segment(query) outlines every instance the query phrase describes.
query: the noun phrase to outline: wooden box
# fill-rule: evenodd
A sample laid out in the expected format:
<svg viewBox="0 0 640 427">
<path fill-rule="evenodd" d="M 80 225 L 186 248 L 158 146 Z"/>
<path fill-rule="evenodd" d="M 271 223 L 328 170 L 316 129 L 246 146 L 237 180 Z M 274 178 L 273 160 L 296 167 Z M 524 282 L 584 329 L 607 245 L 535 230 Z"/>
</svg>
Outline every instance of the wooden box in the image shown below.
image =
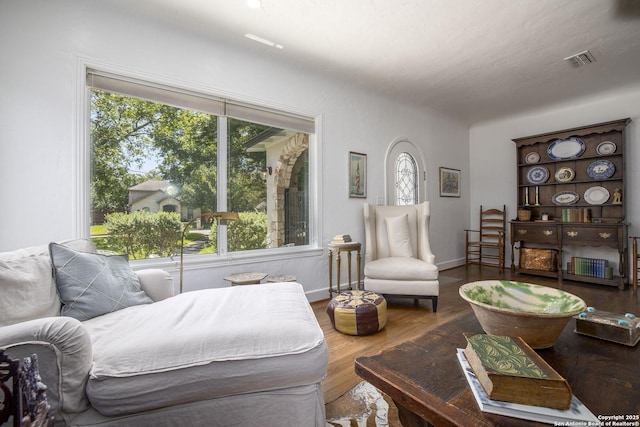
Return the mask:
<svg viewBox="0 0 640 427">
<path fill-rule="evenodd" d="M 640 340 L 640 318 L 630 314 L 618 314 L 610 312 L 596 310 L 589 308 L 588 310 L 574 317 L 576 320 L 576 327 L 575 332 L 581 334 L 614 342 L 630 346 L 635 346 Z"/>
<path fill-rule="evenodd" d="M 553 249 L 525 248 L 521 248 L 520 253 L 519 268 L 523 269 L 549 271 L 557 271 L 557 250 Z"/>
<path fill-rule="evenodd" d="M 521 338 L 481 334 L 471 336 L 466 336 L 468 344 L 464 351 L 465 356 L 482 386 L 490 399 L 528 405 L 539 406 L 563 410 L 570 409 L 572 394 L 569 384 L 530 347 Z"/>
</svg>

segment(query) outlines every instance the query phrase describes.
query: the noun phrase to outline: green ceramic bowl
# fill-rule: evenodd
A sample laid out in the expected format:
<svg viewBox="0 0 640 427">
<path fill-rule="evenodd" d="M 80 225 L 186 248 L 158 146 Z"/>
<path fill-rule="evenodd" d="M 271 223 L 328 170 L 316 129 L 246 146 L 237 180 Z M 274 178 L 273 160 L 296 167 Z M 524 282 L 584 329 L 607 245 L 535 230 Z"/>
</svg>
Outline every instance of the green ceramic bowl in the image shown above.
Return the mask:
<svg viewBox="0 0 640 427">
<path fill-rule="evenodd" d="M 468 283 L 460 287 L 459 293 L 462 298 L 469 302 L 479 322 L 486 333 L 493 335 L 501 335 L 514 337 L 519 336 L 534 349 L 540 349 L 552 346 L 555 342 L 571 317 L 583 311 L 586 306 L 585 302 L 575 295 L 553 288 L 520 282 L 496 280 L 488 280 Z"/>
</svg>

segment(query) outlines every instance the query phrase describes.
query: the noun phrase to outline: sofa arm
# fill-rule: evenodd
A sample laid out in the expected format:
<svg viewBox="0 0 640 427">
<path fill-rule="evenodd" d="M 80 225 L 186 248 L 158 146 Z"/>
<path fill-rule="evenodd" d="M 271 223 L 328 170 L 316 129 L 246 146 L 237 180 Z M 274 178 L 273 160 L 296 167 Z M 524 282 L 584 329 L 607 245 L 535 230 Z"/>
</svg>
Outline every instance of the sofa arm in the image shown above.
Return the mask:
<svg viewBox="0 0 640 427">
<path fill-rule="evenodd" d="M 142 290 L 153 300 L 157 302 L 158 301 L 174 296 L 174 292 L 173 279 L 169 272 L 159 269 L 145 269 L 143 270 L 136 271 Z"/>
<path fill-rule="evenodd" d="M 67 413 L 82 412 L 90 406 L 85 393 L 85 389 L 92 362 L 92 346 L 89 333 L 79 320 L 68 317 L 46 317 L 3 327 L 0 328 L 0 348 L 6 348 L 6 354 L 15 359 L 21 360 L 35 353 L 38 357 L 39 371 L 43 382 L 47 387 L 47 399 L 55 414 L 57 420 L 61 419 L 60 411 Z"/>
</svg>

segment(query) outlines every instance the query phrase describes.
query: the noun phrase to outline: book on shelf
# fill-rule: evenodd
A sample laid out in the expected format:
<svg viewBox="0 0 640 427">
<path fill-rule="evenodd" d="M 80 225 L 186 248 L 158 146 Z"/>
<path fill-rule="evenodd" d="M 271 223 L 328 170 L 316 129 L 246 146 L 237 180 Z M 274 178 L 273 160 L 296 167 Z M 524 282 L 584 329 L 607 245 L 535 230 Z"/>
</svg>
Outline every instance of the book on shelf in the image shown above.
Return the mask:
<svg viewBox="0 0 640 427">
<path fill-rule="evenodd" d="M 457 356 L 465 377 L 471 389 L 480 410 L 484 412 L 556 425 L 560 425 L 571 422 L 574 423 L 583 422 L 587 425 L 599 425 L 599 421 L 591 411 L 576 397 L 572 395 L 570 409 L 564 410 L 499 401 L 490 399 L 476 377 L 464 354 L 464 349 L 457 349 Z"/>
<path fill-rule="evenodd" d="M 570 262 L 568 264 L 568 273 L 570 274 L 588 277 L 601 278 L 601 279 L 610 278 L 607 271 L 608 267 L 608 260 L 582 257 L 572 257 Z"/>
<path fill-rule="evenodd" d="M 549 365 L 523 340 L 519 337 L 514 337 L 480 334 L 466 336 L 468 344 L 464 351 L 467 360 L 480 383 L 491 400 L 495 400 L 567 410 L 570 406 L 572 393 L 567 381 L 561 376 Z"/>
<path fill-rule="evenodd" d="M 332 240 L 332 243 L 348 243 L 352 241 L 351 236 L 347 234 L 338 234 L 337 236 L 336 234 Z"/>
<path fill-rule="evenodd" d="M 591 209 L 589 208 L 566 208 L 561 210 L 561 216 L 562 222 L 570 223 L 573 222 L 588 223 L 592 222 Z"/>
</svg>

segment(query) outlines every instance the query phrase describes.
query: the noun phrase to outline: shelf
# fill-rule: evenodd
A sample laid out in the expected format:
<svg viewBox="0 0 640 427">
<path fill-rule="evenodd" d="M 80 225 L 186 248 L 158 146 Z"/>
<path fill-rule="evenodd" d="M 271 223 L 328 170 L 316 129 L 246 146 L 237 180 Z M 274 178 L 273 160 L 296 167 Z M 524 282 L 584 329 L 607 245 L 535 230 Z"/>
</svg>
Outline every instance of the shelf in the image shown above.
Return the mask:
<svg viewBox="0 0 640 427">
<path fill-rule="evenodd" d="M 611 279 L 597 278 L 585 276 L 577 275 L 570 274 L 563 270 L 563 279 L 566 280 L 577 281 L 581 282 L 599 284 L 611 286 L 620 287 L 620 283 L 624 283 L 623 280 L 620 276 L 615 276 Z"/>
<path fill-rule="evenodd" d="M 548 182 L 535 184 L 522 183 L 517 186 L 521 188 L 526 187 L 530 187 L 528 188 L 539 186 L 539 187 L 548 186 L 565 186 L 575 184 L 591 184 L 598 185 L 604 183 L 618 181 L 623 181 L 623 178 L 611 178 L 603 180 L 575 180 L 567 182 Z"/>
<path fill-rule="evenodd" d="M 613 153 L 615 154 L 588 156 L 584 155 L 576 158 L 563 160 L 553 160 L 551 159 L 542 161 L 542 160 L 536 163 L 520 163 L 516 166 L 521 167 L 532 167 L 540 165 L 542 166 L 551 165 L 555 165 L 559 163 L 569 163 L 584 160 L 612 159 L 612 158 L 621 157 L 623 153 Z"/>
<path fill-rule="evenodd" d="M 599 226 L 616 226 L 617 233 L 603 245 L 618 251 L 621 267 L 622 277 L 611 279 L 600 279 L 568 274 L 564 271 L 553 272 L 521 269 L 511 265 L 517 273 L 556 277 L 560 283 L 563 279 L 623 287 L 628 268 L 625 256 L 628 244 L 626 236 L 626 198 L 630 191 L 625 185 L 625 129 L 630 119 L 622 119 L 613 121 L 513 139 L 516 145 L 517 182 L 516 186 L 518 206 L 525 206 L 525 202 L 529 202 L 528 208 L 531 212 L 531 221 L 512 222 L 512 226 L 518 227 L 523 234 L 511 237 L 513 245 L 517 241 L 521 243 L 521 247 L 533 247 L 542 244 L 553 245 L 562 255 L 564 247 L 576 246 L 591 247 L 601 242 L 597 234 Z M 605 218 L 605 222 L 562 222 L 563 211 L 568 209 L 580 212 L 588 208 L 592 219 Z M 584 195 L 593 187 L 604 187 L 610 197 L 601 204 L 589 204 Z M 615 146 L 615 152 L 602 154 L 598 153 L 598 145 L 610 140 Z M 573 175 L 562 175 L 573 180 L 565 182 L 558 182 L 555 175 L 564 168 L 570 168 Z M 530 183 L 528 178 L 541 180 L 546 174 L 543 170 L 529 171 L 536 166 L 546 169 L 548 176 L 546 182 Z M 596 169 L 593 163 L 599 160 L 608 160 L 613 166 L 603 165 L 603 170 Z M 590 238 L 578 240 L 574 235 L 565 236 L 564 232 L 586 234 Z M 536 153 L 539 161 L 531 164 L 525 161 L 531 153 Z M 563 157 L 558 159 L 549 158 L 548 151 L 553 144 L 554 157 Z M 543 213 L 549 214 L 550 221 L 539 221 Z M 612 204 L 614 200 L 618 201 L 617 192 L 622 194 L 622 203 Z M 572 204 L 557 204 L 552 201 L 576 201 Z M 581 140 L 582 147 L 576 146 L 576 138 Z M 536 224 L 525 231 L 525 224 Z M 600 200 L 590 201 L 601 201 L 607 195 L 600 193 Z M 567 141 L 566 145 L 557 141 Z M 576 231 L 575 227 L 582 228 Z"/>
<path fill-rule="evenodd" d="M 553 277 L 557 277 L 558 274 L 557 271 L 536 270 L 530 269 L 522 269 L 516 266 L 515 271 L 517 273 L 526 274 L 538 276 Z"/>
</svg>

